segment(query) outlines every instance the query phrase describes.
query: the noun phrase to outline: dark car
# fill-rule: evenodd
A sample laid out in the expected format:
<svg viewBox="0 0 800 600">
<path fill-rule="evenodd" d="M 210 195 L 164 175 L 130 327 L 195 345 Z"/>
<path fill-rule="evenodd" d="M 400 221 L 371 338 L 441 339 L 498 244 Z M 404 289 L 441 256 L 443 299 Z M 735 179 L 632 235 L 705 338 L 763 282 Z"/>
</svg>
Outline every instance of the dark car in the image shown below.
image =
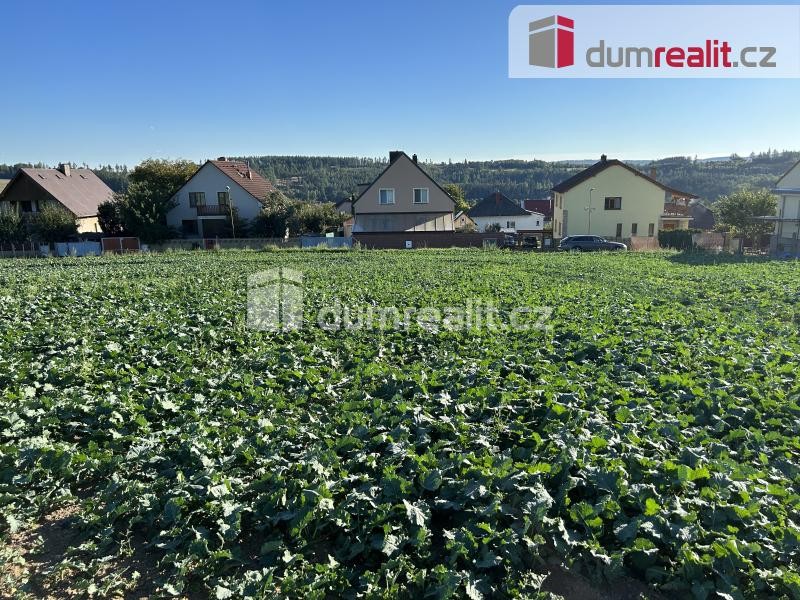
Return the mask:
<svg viewBox="0 0 800 600">
<path fill-rule="evenodd" d="M 604 251 L 627 250 L 627 246 L 622 243 L 609 241 L 602 237 L 591 235 L 578 235 L 566 237 L 562 239 L 559 246 L 559 250 L 574 251 L 578 252 L 585 251 Z"/>
</svg>

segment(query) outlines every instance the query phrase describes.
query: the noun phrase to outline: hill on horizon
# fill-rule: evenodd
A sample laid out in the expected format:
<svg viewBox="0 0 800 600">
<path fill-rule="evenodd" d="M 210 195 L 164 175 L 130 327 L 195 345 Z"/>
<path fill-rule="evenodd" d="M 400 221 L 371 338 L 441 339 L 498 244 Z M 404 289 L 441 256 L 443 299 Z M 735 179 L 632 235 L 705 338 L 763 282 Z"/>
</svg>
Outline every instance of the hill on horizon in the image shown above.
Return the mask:
<svg viewBox="0 0 800 600">
<path fill-rule="evenodd" d="M 800 151 L 777 151 L 771 150 L 742 157 L 736 155 L 703 159 L 679 156 L 654 160 L 630 160 L 626 162 L 645 173 L 674 188 L 697 195 L 708 205 L 742 187 L 772 188 L 780 177 L 800 159 Z M 474 203 L 497 190 L 514 200 L 548 198 L 552 187 L 594 163 L 596 159 L 551 162 L 539 160 L 506 159 L 485 161 L 441 162 L 424 161 L 419 165 L 440 184 L 456 183 L 462 186 L 469 201 Z M 286 194 L 295 199 L 313 201 L 339 201 L 357 192 L 359 184 L 371 182 L 387 166 L 388 158 L 314 156 L 281 156 L 265 155 L 230 157 L 249 162 L 250 166 L 272 181 Z M 115 191 L 125 191 L 129 167 L 122 165 L 102 165 L 92 170 Z M 0 165 L 0 179 L 10 179 L 23 164 Z"/>
</svg>

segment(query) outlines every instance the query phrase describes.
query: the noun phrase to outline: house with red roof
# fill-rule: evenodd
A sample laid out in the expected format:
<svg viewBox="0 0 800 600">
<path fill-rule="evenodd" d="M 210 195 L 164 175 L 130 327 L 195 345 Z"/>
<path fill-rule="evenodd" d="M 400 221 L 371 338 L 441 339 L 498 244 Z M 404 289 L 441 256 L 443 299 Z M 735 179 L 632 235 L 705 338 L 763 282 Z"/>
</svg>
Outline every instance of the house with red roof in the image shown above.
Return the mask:
<svg viewBox="0 0 800 600">
<path fill-rule="evenodd" d="M 183 186 L 174 194 L 173 199 L 176 205 L 167 215 L 167 224 L 181 232 L 184 237 L 197 238 L 207 238 L 227 235 L 234 212 L 243 220 L 250 220 L 256 217 L 261 211 L 267 196 L 276 189 L 270 181 L 266 179 L 244 162 L 229 160 L 223 156 L 215 160 L 207 160 Z"/>
<path fill-rule="evenodd" d="M 33 216 L 49 204 L 59 205 L 75 216 L 79 233 L 93 233 L 101 231 L 97 217 L 98 205 L 113 199 L 113 192 L 91 169 L 73 168 L 68 164 L 62 164 L 57 168 L 20 168 L 0 193 L 0 209 L 17 211 L 24 216 Z"/>
</svg>

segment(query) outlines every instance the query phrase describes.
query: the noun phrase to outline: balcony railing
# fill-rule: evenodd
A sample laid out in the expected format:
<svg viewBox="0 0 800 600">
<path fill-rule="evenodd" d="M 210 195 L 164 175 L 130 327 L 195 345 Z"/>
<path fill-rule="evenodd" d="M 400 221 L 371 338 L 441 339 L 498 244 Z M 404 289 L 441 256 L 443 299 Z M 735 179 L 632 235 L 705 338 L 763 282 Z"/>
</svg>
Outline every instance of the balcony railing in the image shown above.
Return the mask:
<svg viewBox="0 0 800 600">
<path fill-rule="evenodd" d="M 197 216 L 230 216 L 230 208 L 226 205 L 199 205 L 195 207 L 197 211 Z"/>
<path fill-rule="evenodd" d="M 665 203 L 664 207 L 663 214 L 667 215 L 684 216 L 689 216 L 690 214 L 689 208 L 687 206 L 673 203 Z"/>
</svg>

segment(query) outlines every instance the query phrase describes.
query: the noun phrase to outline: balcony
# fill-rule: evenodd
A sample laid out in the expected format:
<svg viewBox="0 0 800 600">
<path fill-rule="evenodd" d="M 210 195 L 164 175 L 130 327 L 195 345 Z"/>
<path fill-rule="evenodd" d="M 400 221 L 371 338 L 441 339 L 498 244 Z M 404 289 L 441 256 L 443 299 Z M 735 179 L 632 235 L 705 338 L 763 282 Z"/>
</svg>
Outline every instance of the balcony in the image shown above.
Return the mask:
<svg viewBox="0 0 800 600">
<path fill-rule="evenodd" d="M 226 205 L 197 205 L 196 209 L 198 217 L 226 217 L 230 216 L 230 208 Z"/>
<path fill-rule="evenodd" d="M 689 217 L 690 215 L 689 207 L 685 205 L 673 203 L 664 203 L 663 216 Z"/>
</svg>

